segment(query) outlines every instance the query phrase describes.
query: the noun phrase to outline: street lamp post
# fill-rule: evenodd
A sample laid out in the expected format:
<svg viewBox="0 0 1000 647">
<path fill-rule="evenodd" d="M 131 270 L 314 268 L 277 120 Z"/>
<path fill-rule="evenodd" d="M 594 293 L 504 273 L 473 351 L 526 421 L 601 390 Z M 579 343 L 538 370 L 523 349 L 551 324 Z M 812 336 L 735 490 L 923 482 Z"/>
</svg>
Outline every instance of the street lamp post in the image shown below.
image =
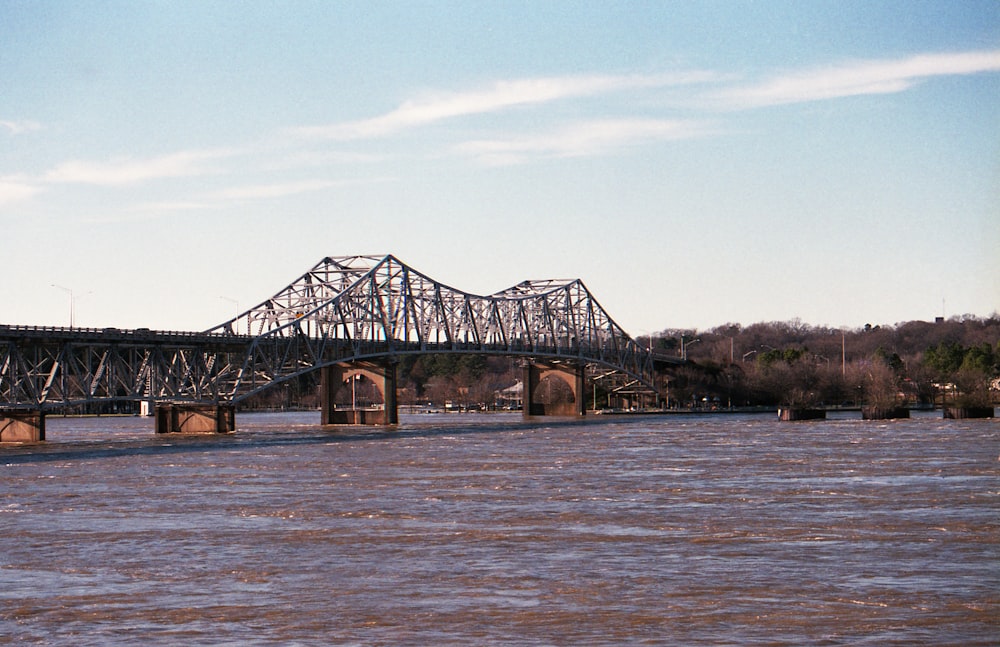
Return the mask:
<svg viewBox="0 0 1000 647">
<path fill-rule="evenodd" d="M 50 286 L 66 292 L 69 296 L 70 306 L 69 325 L 70 329 L 74 328 L 75 322 L 75 294 L 73 289 L 52 283 Z"/>
<path fill-rule="evenodd" d="M 842 376 L 846 376 L 846 334 L 844 330 L 841 330 L 842 336 Z"/>
<path fill-rule="evenodd" d="M 359 380 L 363 377 L 359 374 L 355 374 L 349 378 L 352 388 L 352 410 L 356 410 L 357 407 L 356 402 L 356 385 Z"/>
<path fill-rule="evenodd" d="M 693 339 L 685 344 L 685 338 L 683 334 L 681 336 L 681 359 L 686 362 L 687 358 L 687 348 L 692 344 L 700 342 L 700 338 Z"/>
</svg>

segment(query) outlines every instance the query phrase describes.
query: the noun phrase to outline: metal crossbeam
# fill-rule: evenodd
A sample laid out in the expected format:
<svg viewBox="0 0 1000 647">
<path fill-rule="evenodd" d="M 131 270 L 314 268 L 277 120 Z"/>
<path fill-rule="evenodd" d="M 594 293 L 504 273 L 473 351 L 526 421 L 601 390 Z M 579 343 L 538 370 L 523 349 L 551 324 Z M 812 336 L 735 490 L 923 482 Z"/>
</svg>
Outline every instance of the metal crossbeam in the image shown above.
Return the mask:
<svg viewBox="0 0 1000 647">
<path fill-rule="evenodd" d="M 486 297 L 460 291 L 435 281 L 389 255 L 327 257 L 272 297 L 232 319 L 202 333 L 183 333 L 0 326 L 0 407 L 40 407 L 114 400 L 232 401 L 237 402 L 281 382 L 334 363 L 385 358 L 418 353 L 472 353 L 520 357 L 587 365 L 592 372 L 614 373 L 649 390 L 655 390 L 652 358 L 619 327 L 579 280 L 526 281 Z"/>
<path fill-rule="evenodd" d="M 242 362 L 250 339 L 198 333 L 156 332 L 145 330 L 43 328 L 19 326 L 0 326 L 0 408 L 45 408 L 62 405 L 115 401 L 158 400 L 214 401 L 223 396 L 217 390 L 218 375 L 229 371 L 229 366 Z"/>
</svg>

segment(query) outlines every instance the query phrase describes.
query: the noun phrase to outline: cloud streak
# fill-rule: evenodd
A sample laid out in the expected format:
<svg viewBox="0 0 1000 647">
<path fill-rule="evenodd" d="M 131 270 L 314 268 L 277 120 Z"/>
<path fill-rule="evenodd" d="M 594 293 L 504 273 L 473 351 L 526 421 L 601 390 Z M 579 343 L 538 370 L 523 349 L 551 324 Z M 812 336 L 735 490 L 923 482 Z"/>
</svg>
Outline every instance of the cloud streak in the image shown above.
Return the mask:
<svg viewBox="0 0 1000 647">
<path fill-rule="evenodd" d="M 642 75 L 601 75 L 539 78 L 499 81 L 486 88 L 464 92 L 438 94 L 404 102 L 397 109 L 373 118 L 323 126 L 297 128 L 294 132 L 300 136 L 324 139 L 355 139 L 385 136 L 399 131 L 459 117 L 496 112 L 516 107 L 542 104 L 564 99 L 581 98 L 628 90 L 707 82 L 716 79 L 715 75 L 705 72 L 691 72 L 680 74 Z"/>
<path fill-rule="evenodd" d="M 40 192 L 41 188 L 33 184 L 24 182 L 18 179 L 0 178 L 0 206 L 2 206 L 29 199 Z"/>
<path fill-rule="evenodd" d="M 603 154 L 646 143 L 704 137 L 722 133 L 723 127 L 705 120 L 673 118 L 665 102 L 653 113 L 649 100 L 645 104 L 646 117 L 637 117 L 615 97 L 618 108 L 612 109 L 598 101 L 613 95 L 657 101 L 656 91 L 670 90 L 669 99 L 687 115 L 694 108 L 729 111 L 836 99 L 843 97 L 903 92 L 934 77 L 960 76 L 1000 71 L 1000 49 L 968 52 L 923 54 L 892 60 L 867 60 L 778 75 L 757 83 L 732 84 L 732 76 L 708 71 L 656 74 L 584 75 L 503 80 L 464 91 L 431 93 L 404 101 L 395 109 L 372 118 L 286 130 L 240 148 L 185 150 L 158 156 L 65 161 L 37 175 L 10 175 L 0 178 L 0 206 L 31 199 L 53 185 L 124 186 L 165 179 L 218 175 L 267 175 L 279 170 L 309 169 L 353 162 L 375 163 L 396 158 L 383 146 L 376 152 L 364 150 L 363 140 L 387 138 L 414 129 L 462 118 L 488 115 L 516 109 L 533 108 L 533 116 L 547 117 L 546 105 L 561 101 L 589 102 L 581 108 L 594 114 L 594 119 L 565 123 L 546 132 L 498 131 L 496 120 L 481 120 L 482 136 L 462 143 L 440 141 L 443 150 L 490 165 L 519 164 L 533 157 L 564 158 Z M 299 176 L 283 183 L 251 182 L 210 195 L 210 201 L 269 199 L 330 188 L 335 182 Z M 37 121 L 0 120 L 0 130 L 17 135 L 42 128 Z M 351 152 L 323 150 L 330 141 L 357 141 L 360 149 Z M 242 173 L 229 163 L 241 157 L 246 159 Z"/>
<path fill-rule="evenodd" d="M 0 120 L 0 128 L 4 128 L 12 135 L 18 135 L 34 131 L 41 130 L 42 126 L 39 122 L 28 120 L 18 121 L 4 120 Z"/>
<path fill-rule="evenodd" d="M 1000 50 L 920 55 L 902 59 L 882 61 L 865 61 L 780 76 L 756 85 L 730 89 L 710 95 L 709 99 L 720 107 L 739 109 L 828 100 L 851 96 L 895 93 L 904 91 L 929 78 L 939 76 L 955 76 L 1000 71 Z"/>
<path fill-rule="evenodd" d="M 62 163 L 43 175 L 42 180 L 49 183 L 84 184 L 103 186 L 117 186 L 137 183 L 150 180 L 209 174 L 219 172 L 208 163 L 233 156 L 233 152 L 226 150 L 202 150 L 198 151 L 182 151 L 166 155 L 144 159 L 122 158 L 106 162 L 74 160 Z"/>
<path fill-rule="evenodd" d="M 284 183 L 252 185 L 227 189 L 214 193 L 211 197 L 226 200 L 242 200 L 271 199 L 304 193 L 324 190 L 342 184 L 336 181 L 315 179 Z"/>
<path fill-rule="evenodd" d="M 457 146 L 455 150 L 490 165 L 507 165 L 521 163 L 533 156 L 550 157 L 576 157 L 599 154 L 625 147 L 657 141 L 686 139 L 707 136 L 717 131 L 707 122 L 691 120 L 672 120 L 641 118 L 594 120 L 574 123 L 558 131 L 537 135 L 499 139 L 468 141 Z"/>
<path fill-rule="evenodd" d="M 35 176 L 18 175 L 0 178 L 0 207 L 26 200 L 44 192 L 51 185 L 82 185 L 112 187 L 131 185 L 154 180 L 219 174 L 224 172 L 215 162 L 234 156 L 238 151 L 217 149 L 181 151 L 156 157 L 140 159 L 128 157 L 107 161 L 77 160 L 66 161 L 45 172 Z"/>
</svg>

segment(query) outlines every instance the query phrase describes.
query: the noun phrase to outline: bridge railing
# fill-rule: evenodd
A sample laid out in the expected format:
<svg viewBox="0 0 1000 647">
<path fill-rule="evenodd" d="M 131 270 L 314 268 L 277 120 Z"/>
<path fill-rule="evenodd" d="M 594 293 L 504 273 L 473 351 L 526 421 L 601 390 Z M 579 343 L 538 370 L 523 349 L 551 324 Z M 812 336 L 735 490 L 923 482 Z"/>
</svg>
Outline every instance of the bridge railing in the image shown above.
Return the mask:
<svg viewBox="0 0 1000 647">
<path fill-rule="evenodd" d="M 237 336 L 216 332 L 178 331 L 151 330 L 146 328 L 132 329 L 82 327 L 37 326 L 0 324 L 0 340 L 36 336 L 45 337 L 74 338 L 81 340 L 96 339 L 108 341 L 115 339 L 137 339 L 154 341 L 159 340 L 198 340 L 215 341 L 235 338 L 249 341 L 253 338 L 247 335 Z"/>
</svg>

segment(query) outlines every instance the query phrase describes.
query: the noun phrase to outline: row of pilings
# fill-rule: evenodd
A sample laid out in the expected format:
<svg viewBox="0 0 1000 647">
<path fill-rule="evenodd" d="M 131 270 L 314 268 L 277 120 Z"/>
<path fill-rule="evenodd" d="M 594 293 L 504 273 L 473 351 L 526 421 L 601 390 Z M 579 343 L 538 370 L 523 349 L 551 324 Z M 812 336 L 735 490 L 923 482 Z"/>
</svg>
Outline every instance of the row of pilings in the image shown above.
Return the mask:
<svg viewBox="0 0 1000 647">
<path fill-rule="evenodd" d="M 883 407 L 867 406 L 861 408 L 862 420 L 880 420 L 905 419 L 910 417 L 910 409 L 906 407 Z M 784 407 L 778 409 L 778 417 L 780 421 L 795 421 L 822 420 L 826 418 L 827 409 Z M 994 407 L 945 407 L 942 411 L 943 419 L 978 419 L 994 417 Z"/>
</svg>

